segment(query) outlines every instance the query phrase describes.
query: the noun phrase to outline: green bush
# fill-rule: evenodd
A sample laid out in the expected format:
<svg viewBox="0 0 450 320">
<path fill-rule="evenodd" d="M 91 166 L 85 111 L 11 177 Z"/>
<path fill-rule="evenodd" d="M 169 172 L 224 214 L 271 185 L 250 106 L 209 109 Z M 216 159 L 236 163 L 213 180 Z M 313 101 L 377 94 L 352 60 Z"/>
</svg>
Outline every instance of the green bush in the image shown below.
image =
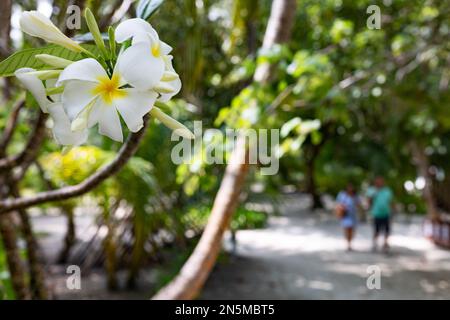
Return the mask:
<svg viewBox="0 0 450 320">
<path fill-rule="evenodd" d="M 236 211 L 232 219 L 230 226 L 233 231 L 247 229 L 253 229 L 262 228 L 266 225 L 267 219 L 267 214 L 263 212 L 248 210 L 243 207 L 239 207 Z M 202 230 L 206 224 L 211 211 L 211 206 L 201 204 L 189 207 L 185 213 L 182 217 L 183 224 L 192 229 Z"/>
</svg>

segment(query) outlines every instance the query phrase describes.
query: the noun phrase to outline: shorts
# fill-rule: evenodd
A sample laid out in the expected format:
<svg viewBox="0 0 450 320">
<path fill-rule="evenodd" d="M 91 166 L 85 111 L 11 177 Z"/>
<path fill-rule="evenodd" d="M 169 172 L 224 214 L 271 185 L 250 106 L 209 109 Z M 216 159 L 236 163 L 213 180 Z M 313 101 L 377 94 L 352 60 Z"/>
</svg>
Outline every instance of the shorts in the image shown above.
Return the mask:
<svg viewBox="0 0 450 320">
<path fill-rule="evenodd" d="M 341 219 L 341 226 L 344 228 L 352 228 L 356 227 L 356 219 L 351 216 L 345 216 L 345 217 Z"/>
<path fill-rule="evenodd" d="M 374 228 L 375 234 L 380 234 L 378 233 L 382 232 L 386 235 L 389 235 L 390 233 L 390 218 L 388 217 L 384 217 L 380 218 L 374 218 Z"/>
</svg>

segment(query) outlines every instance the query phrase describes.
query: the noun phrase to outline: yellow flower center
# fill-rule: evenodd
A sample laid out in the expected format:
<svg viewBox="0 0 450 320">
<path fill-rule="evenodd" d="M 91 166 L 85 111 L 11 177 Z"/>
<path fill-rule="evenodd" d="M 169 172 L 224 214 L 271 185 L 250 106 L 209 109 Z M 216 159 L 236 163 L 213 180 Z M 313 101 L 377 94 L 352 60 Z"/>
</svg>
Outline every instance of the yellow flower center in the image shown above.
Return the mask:
<svg viewBox="0 0 450 320">
<path fill-rule="evenodd" d="M 151 52 L 154 57 L 160 57 L 161 53 L 160 47 L 159 43 L 158 43 L 151 45 Z"/>
<path fill-rule="evenodd" d="M 93 90 L 93 95 L 100 95 L 106 104 L 111 104 L 113 100 L 125 97 L 127 94 L 125 90 L 119 88 L 120 83 L 120 79 L 118 75 L 114 75 L 111 79 L 107 76 L 98 78 L 99 83 Z"/>
</svg>

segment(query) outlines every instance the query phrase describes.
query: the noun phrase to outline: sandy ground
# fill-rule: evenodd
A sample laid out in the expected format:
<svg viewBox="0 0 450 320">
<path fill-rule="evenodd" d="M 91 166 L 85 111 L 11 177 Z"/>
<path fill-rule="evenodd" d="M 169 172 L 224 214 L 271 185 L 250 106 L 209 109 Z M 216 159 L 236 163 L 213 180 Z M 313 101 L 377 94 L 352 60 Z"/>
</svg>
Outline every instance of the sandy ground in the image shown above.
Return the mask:
<svg viewBox="0 0 450 320">
<path fill-rule="evenodd" d="M 341 230 L 336 219 L 325 213 L 312 213 L 306 209 L 307 203 L 303 196 L 294 195 L 286 197 L 281 211 L 283 216 L 270 218 L 267 229 L 239 231 L 237 235 L 237 251 L 226 262 L 216 266 L 202 293 L 201 299 L 450 299 L 450 251 L 437 248 L 422 236 L 422 220 L 419 216 L 408 219 L 398 216 L 393 226 L 390 254 L 371 253 L 371 229 L 369 224 L 360 224 L 354 244 L 355 252 L 346 252 Z M 367 268 L 373 265 L 377 266 L 381 273 L 381 289 L 368 289 L 367 284 L 368 274 Z"/>
<path fill-rule="evenodd" d="M 389 255 L 371 252 L 371 229 L 369 224 L 360 224 L 354 244 L 355 252 L 346 252 L 339 225 L 335 218 L 324 212 L 309 212 L 307 198 L 299 195 L 290 195 L 282 197 L 281 216 L 270 217 L 268 225 L 266 229 L 238 231 L 237 236 L 237 250 L 216 266 L 201 295 L 200 299 L 406 299 L 450 299 L 450 251 L 437 248 L 422 236 L 422 217 L 407 218 L 398 216 L 393 226 L 392 247 Z M 141 277 L 139 290 L 111 292 L 105 290 L 105 278 L 102 270 L 94 270 L 88 274 L 82 274 L 82 290 L 67 290 L 66 285 L 66 277 L 64 266 L 53 267 L 51 267 L 53 288 L 59 299 L 146 299 L 150 297 L 155 277 L 154 270 L 146 270 Z M 48 258 L 53 260 L 61 245 L 65 229 L 64 218 L 56 216 L 41 216 L 32 218 L 35 229 L 40 235 L 40 242 Z M 78 239 L 88 241 L 92 235 L 92 214 L 81 212 L 76 219 L 78 227 Z M 378 266 L 381 273 L 381 289 L 368 289 L 366 285 L 368 275 L 367 268 L 373 265 Z M 229 241 L 225 238 L 225 248 L 231 247 Z M 125 277 L 119 274 L 120 281 Z"/>
</svg>

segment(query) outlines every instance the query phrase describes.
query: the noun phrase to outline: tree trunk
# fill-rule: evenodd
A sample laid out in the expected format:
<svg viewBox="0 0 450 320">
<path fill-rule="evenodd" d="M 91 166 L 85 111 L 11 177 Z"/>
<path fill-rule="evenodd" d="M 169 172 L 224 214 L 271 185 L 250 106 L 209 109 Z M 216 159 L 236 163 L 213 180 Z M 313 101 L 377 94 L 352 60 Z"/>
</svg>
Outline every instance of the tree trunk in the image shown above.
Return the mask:
<svg viewBox="0 0 450 320">
<path fill-rule="evenodd" d="M 40 253 L 39 245 L 33 232 L 31 223 L 26 209 L 19 209 L 18 211 L 21 222 L 23 236 L 25 239 L 27 250 L 27 258 L 30 277 L 30 285 L 31 295 L 33 299 L 45 300 L 50 298 L 50 293 L 46 285 L 44 267 L 40 258 L 39 259 Z M 20 193 L 14 182 L 10 185 L 11 191 L 11 195 L 15 197 L 20 197 Z"/>
<path fill-rule="evenodd" d="M 17 238 L 11 213 L 0 215 L 0 231 L 3 247 L 5 252 L 12 285 L 16 298 L 22 300 L 31 298 L 30 297 L 25 280 L 25 269 L 22 261 L 20 257 L 19 250 L 17 246 Z"/>
<path fill-rule="evenodd" d="M 176 277 L 156 294 L 155 299 L 193 299 L 199 294 L 215 263 L 222 246 L 222 237 L 228 226 L 239 200 L 239 196 L 244 184 L 248 169 L 248 153 L 245 138 L 241 136 L 237 140 L 236 146 L 231 155 L 226 171 L 215 199 L 210 217 L 200 240 L 195 249 Z M 290 36 L 294 19 L 296 4 L 296 0 L 273 0 L 271 12 L 264 39 L 263 47 L 268 48 L 277 43 L 287 42 Z M 266 64 L 260 64 L 255 72 L 254 81 L 265 83 L 271 78 L 272 68 Z"/>
<path fill-rule="evenodd" d="M 105 256 L 105 264 L 107 275 L 107 286 L 109 290 L 113 291 L 118 289 L 117 270 L 117 246 L 115 226 L 114 219 L 116 211 L 118 207 L 118 203 L 115 203 L 112 207 L 106 206 L 104 210 L 110 210 L 104 215 L 105 219 L 105 225 L 107 229 L 107 234 L 103 241 L 103 245 Z"/>
<path fill-rule="evenodd" d="M 114 233 L 113 229 L 108 226 L 108 233 L 104 241 L 105 261 L 105 265 L 107 273 L 107 286 L 109 290 L 114 291 L 118 289 L 117 272 L 116 274 L 117 268 L 117 264 L 116 245 L 113 232 Z"/>
<path fill-rule="evenodd" d="M 317 156 L 316 152 L 312 157 L 306 159 L 306 168 L 305 172 L 306 182 L 306 192 L 310 195 L 311 199 L 311 208 L 312 210 L 319 209 L 324 207 L 319 193 L 318 192 L 315 179 L 315 163 Z"/>
<path fill-rule="evenodd" d="M 310 136 L 308 139 L 309 141 L 308 147 L 304 146 L 306 168 L 305 173 L 306 191 L 311 197 L 312 202 L 311 209 L 313 210 L 317 209 L 324 208 L 324 205 L 318 191 L 315 177 L 315 173 L 316 163 L 318 157 L 324 146 L 333 134 L 334 130 L 334 126 L 332 122 L 327 122 L 321 125 L 321 131 L 322 134 L 320 142 L 314 144 Z"/>
<path fill-rule="evenodd" d="M 0 233 L 5 253 L 11 280 L 16 299 L 29 299 L 30 296 L 26 282 L 26 273 L 17 243 L 17 236 L 13 219 L 13 213 L 7 213 L 0 215 Z M 7 198 L 8 190 L 6 180 L 4 176 L 0 176 L 0 198 Z"/>
<path fill-rule="evenodd" d="M 10 34 L 11 26 L 10 22 L 11 18 L 12 0 L 2 0 L 0 3 L 0 55 L 2 58 L 8 56 L 10 51 Z"/>
<path fill-rule="evenodd" d="M 30 286 L 31 294 L 33 299 L 44 300 L 49 299 L 51 295 L 46 285 L 44 267 L 39 256 L 39 252 L 40 252 L 38 244 L 32 230 L 32 227 L 26 210 L 19 210 L 19 214 L 21 221 L 22 227 L 22 231 L 26 242 L 27 250 L 27 255 L 28 265 L 30 276 Z"/>
<path fill-rule="evenodd" d="M 219 190 L 214 202 L 211 214 L 205 229 L 198 244 L 188 260 L 184 265 L 176 278 L 159 292 L 154 299 L 191 299 L 195 298 L 201 289 L 210 273 L 222 246 L 222 238 L 224 233 L 228 226 L 235 209 L 239 201 L 239 197 L 248 169 L 248 164 L 246 160 L 247 150 L 245 146 L 245 139 L 240 138 L 237 142 L 236 147 L 232 154 Z"/>
<path fill-rule="evenodd" d="M 422 193 L 427 209 L 427 213 L 431 220 L 437 220 L 439 216 L 439 212 L 437 206 L 436 200 L 433 193 L 433 180 L 429 172 L 429 167 L 430 167 L 428 158 L 424 151 L 424 148 L 417 143 L 417 141 L 410 141 L 410 147 L 415 165 L 416 165 L 419 176 L 423 177 L 425 180 L 425 185 Z"/>
<path fill-rule="evenodd" d="M 142 226 L 133 225 L 134 233 L 134 241 L 132 250 L 131 257 L 130 265 L 127 280 L 127 288 L 131 290 L 136 288 L 136 281 L 138 278 L 142 263 L 145 257 L 146 257 L 145 244 L 148 239 L 149 235 L 145 233 Z M 154 253 L 155 249 L 153 247 L 152 252 Z"/>
<path fill-rule="evenodd" d="M 29 299 L 30 297 L 26 283 L 25 270 L 21 259 L 19 250 L 17 246 L 17 236 L 13 221 L 13 212 L 0 216 L 0 232 L 6 256 L 13 289 L 17 299 Z M 0 3 L 0 60 L 2 60 L 10 54 L 10 36 L 11 24 L 12 0 L 2 0 Z M 5 176 L 0 176 L 0 199 L 6 198 L 9 191 L 6 184 L 7 180 Z M 3 87 L 3 95 L 5 100 L 11 99 L 10 83 L 10 79 L 5 77 Z M 5 143 L 2 150 L 0 150 L 0 156 L 3 157 L 6 153 L 5 149 L 8 143 Z M 9 140 L 10 136 L 5 139 Z"/>
<path fill-rule="evenodd" d="M 27 259 L 29 275 L 29 282 L 31 298 L 34 299 L 44 300 L 49 299 L 51 295 L 45 281 L 45 273 L 43 264 L 39 257 L 40 255 L 39 245 L 35 237 L 29 217 L 26 209 L 17 209 L 20 218 L 22 234 L 25 240 L 27 252 Z M 17 183 L 14 178 L 10 173 L 6 172 L 3 176 L 6 186 L 4 192 L 15 198 L 20 198 L 20 192 Z"/>
<path fill-rule="evenodd" d="M 68 260 L 72 249 L 75 244 L 76 240 L 76 228 L 74 218 L 74 208 L 69 205 L 61 204 L 61 209 L 62 209 L 67 220 L 67 228 L 64 240 L 64 247 L 62 248 L 58 258 L 58 263 L 65 264 Z"/>
<path fill-rule="evenodd" d="M 0 3 L 0 61 L 7 57 L 10 53 L 10 36 L 11 24 L 12 0 L 2 0 Z M 3 91 L 3 95 L 5 100 L 11 99 L 10 82 L 10 78 L 4 78 Z"/>
</svg>

